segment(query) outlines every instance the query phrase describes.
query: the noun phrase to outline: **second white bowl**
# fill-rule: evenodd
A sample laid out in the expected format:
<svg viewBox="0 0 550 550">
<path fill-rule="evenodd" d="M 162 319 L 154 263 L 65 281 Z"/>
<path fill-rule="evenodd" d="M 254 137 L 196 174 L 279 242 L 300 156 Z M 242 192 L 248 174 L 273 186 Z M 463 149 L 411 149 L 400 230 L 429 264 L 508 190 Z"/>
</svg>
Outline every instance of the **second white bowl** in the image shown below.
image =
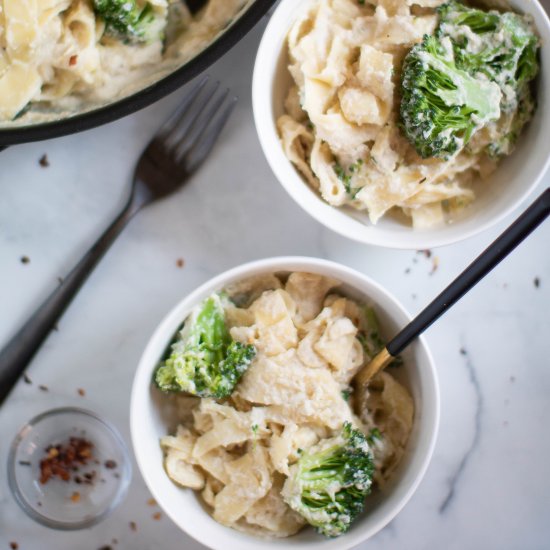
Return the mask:
<svg viewBox="0 0 550 550">
<path fill-rule="evenodd" d="M 293 199 L 308 213 L 322 224 L 348 238 L 368 244 L 392 248 L 413 249 L 425 249 L 454 243 L 475 235 L 496 224 L 520 205 L 534 189 L 550 164 L 550 100 L 546 93 L 550 86 L 550 23 L 545 11 L 537 0 L 511 0 L 510 8 L 518 12 L 532 15 L 541 39 L 540 72 L 537 84 L 537 109 L 534 118 L 520 138 L 517 148 L 511 156 L 503 159 L 495 173 L 479 187 L 475 201 L 450 223 L 428 229 L 413 229 L 389 217 L 383 217 L 376 226 L 369 223 L 367 214 L 350 208 L 332 207 L 307 185 L 283 152 L 275 122 L 284 112 L 283 103 L 291 83 L 291 78 L 287 69 L 288 62 L 286 40 L 287 34 L 298 13 L 313 0 L 281 0 L 266 29 L 259 48 L 254 69 L 252 94 L 254 115 L 258 136 L 265 155 L 276 177 Z"/>
</svg>

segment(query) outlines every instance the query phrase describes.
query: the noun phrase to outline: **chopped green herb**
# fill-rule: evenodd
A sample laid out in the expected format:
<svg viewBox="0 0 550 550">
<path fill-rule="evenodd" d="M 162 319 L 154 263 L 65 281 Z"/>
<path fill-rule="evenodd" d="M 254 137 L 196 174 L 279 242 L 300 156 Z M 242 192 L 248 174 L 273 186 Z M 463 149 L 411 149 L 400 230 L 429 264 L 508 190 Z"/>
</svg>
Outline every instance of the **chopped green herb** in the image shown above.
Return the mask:
<svg viewBox="0 0 550 550">
<path fill-rule="evenodd" d="M 374 428 L 369 431 L 369 433 L 367 437 L 367 441 L 370 446 L 374 445 L 376 440 L 382 440 L 383 438 L 382 434 L 378 428 Z"/>
<path fill-rule="evenodd" d="M 351 389 L 344 389 L 346 390 L 342 390 L 341 395 L 342 393 L 342 399 L 343 397 L 344 401 L 348 402 L 351 394 Z"/>
<path fill-rule="evenodd" d="M 346 191 L 348 195 L 350 195 L 353 200 L 362 188 L 363 187 L 352 187 L 352 177 L 355 172 L 357 172 L 362 165 L 364 161 L 362 159 L 358 159 L 357 161 L 349 166 L 348 169 L 349 174 L 346 173 L 346 169 L 342 167 L 338 162 L 333 165 L 333 170 L 338 178 L 344 185 Z"/>
</svg>

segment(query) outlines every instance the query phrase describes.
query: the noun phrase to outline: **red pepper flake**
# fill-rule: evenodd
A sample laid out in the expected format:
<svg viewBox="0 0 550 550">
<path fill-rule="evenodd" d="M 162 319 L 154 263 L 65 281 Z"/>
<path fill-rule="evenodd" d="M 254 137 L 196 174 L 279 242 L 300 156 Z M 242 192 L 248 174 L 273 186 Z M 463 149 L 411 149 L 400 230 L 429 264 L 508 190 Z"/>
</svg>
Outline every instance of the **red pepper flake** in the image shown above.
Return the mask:
<svg viewBox="0 0 550 550">
<path fill-rule="evenodd" d="M 25 255 L 21 257 L 20 260 L 22 264 L 29 264 L 30 262 L 30 258 L 27 256 Z"/>
<path fill-rule="evenodd" d="M 44 392 L 48 392 L 49 390 L 49 388 L 45 385 L 40 385 L 38 386 L 40 390 Z"/>
<path fill-rule="evenodd" d="M 76 65 L 77 64 L 78 56 L 76 55 L 72 55 L 69 59 L 69 65 L 72 66 Z"/>
<path fill-rule="evenodd" d="M 78 388 L 77 391 L 80 396 L 84 397 L 86 394 L 85 390 L 81 388 Z"/>
<path fill-rule="evenodd" d="M 27 374 L 28 373 L 23 373 L 23 379 L 26 384 L 32 384 L 32 380 L 30 378 Z"/>
<path fill-rule="evenodd" d="M 154 498 L 150 498 L 149 500 L 148 498 L 147 504 L 150 506 L 156 506 L 157 504 L 156 500 Z"/>
<path fill-rule="evenodd" d="M 46 168 L 50 166 L 49 160 L 46 154 L 45 154 L 40 158 L 39 163 L 41 167 Z"/>
<path fill-rule="evenodd" d="M 104 464 L 105 468 L 110 469 L 114 469 L 118 466 L 117 465 L 116 461 L 109 459 L 110 460 L 106 460 Z"/>
<path fill-rule="evenodd" d="M 71 478 L 71 471 L 76 471 L 80 465 L 86 465 L 92 454 L 92 443 L 84 439 L 75 437 L 71 437 L 67 445 L 51 445 L 45 449 L 46 455 L 40 462 L 40 484 L 46 484 L 51 478 L 58 477 L 64 481 L 69 481 Z M 85 481 L 90 479 L 90 484 L 95 475 L 95 471 L 90 474 L 84 474 Z"/>
<path fill-rule="evenodd" d="M 134 532 L 137 531 L 137 526 L 136 522 L 132 521 L 130 521 L 129 524 L 130 530 Z"/>
<path fill-rule="evenodd" d="M 70 498 L 73 503 L 77 503 L 80 501 L 80 497 L 81 497 L 80 493 L 75 491 L 76 492 L 73 492 Z"/>
<path fill-rule="evenodd" d="M 161 519 L 162 516 L 160 512 L 157 512 L 152 515 L 152 518 L 157 521 Z"/>
<path fill-rule="evenodd" d="M 13 550 L 17 550 L 19 547 L 18 543 L 14 541 L 10 542 L 10 548 Z"/>
<path fill-rule="evenodd" d="M 185 262 L 183 258 L 179 258 L 176 262 L 177 267 L 179 268 L 183 268 L 185 264 Z"/>
</svg>

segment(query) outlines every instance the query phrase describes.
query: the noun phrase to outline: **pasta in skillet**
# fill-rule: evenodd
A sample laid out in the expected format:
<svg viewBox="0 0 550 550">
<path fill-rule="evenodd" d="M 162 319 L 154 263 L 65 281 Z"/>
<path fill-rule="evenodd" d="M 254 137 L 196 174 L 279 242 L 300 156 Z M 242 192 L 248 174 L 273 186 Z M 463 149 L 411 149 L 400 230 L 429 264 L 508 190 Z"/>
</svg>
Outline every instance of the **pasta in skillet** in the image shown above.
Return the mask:
<svg viewBox="0 0 550 550">
<path fill-rule="evenodd" d="M 22 124 L 37 120 L 48 120 L 67 111 L 92 107 L 123 96 L 156 80 L 182 64 L 201 50 L 223 29 L 247 2 L 247 0 L 210 0 L 200 13 L 194 17 L 181 0 L 52 0 L 0 0 L 0 121 Z"/>
<path fill-rule="evenodd" d="M 473 200 L 472 182 L 480 176 L 485 179 L 495 168 L 497 162 L 484 153 L 460 152 L 446 160 L 420 157 L 398 128 L 399 108 L 398 85 L 402 61 L 410 48 L 428 34 L 433 34 L 437 24 L 435 9 L 443 0 L 370 0 L 364 3 L 353 0 L 313 0 L 293 24 L 288 35 L 289 71 L 294 81 L 285 103 L 285 113 L 278 119 L 278 128 L 284 151 L 310 186 L 319 192 L 323 199 L 335 206 L 347 206 L 367 211 L 371 222 L 376 223 L 393 208 L 399 209 L 409 217 L 414 227 L 421 228 L 438 224 Z"/>
<path fill-rule="evenodd" d="M 179 424 L 174 435 L 163 436 L 161 443 L 165 456 L 164 465 L 167 473 L 176 484 L 199 491 L 217 521 L 227 526 L 262 537 L 288 537 L 299 531 L 307 522 L 285 502 L 286 479 L 303 452 L 333 436 L 348 422 L 366 433 L 375 466 L 375 481 L 382 487 L 398 465 L 407 443 L 414 415 L 412 398 L 406 389 L 389 374 L 383 373 L 377 376 L 367 398 L 369 405 L 360 418 L 353 414 L 348 395 L 351 378 L 380 348 L 381 343 L 373 309 L 336 293 L 339 281 L 308 273 L 292 273 L 289 277 L 261 276 L 226 288 L 222 297 L 226 321 L 231 337 L 242 345 L 253 345 L 257 351 L 255 357 L 229 397 L 222 399 L 177 395 L 172 397 Z M 193 315 L 185 323 L 198 321 L 198 317 Z M 172 349 L 179 350 L 177 342 Z"/>
</svg>

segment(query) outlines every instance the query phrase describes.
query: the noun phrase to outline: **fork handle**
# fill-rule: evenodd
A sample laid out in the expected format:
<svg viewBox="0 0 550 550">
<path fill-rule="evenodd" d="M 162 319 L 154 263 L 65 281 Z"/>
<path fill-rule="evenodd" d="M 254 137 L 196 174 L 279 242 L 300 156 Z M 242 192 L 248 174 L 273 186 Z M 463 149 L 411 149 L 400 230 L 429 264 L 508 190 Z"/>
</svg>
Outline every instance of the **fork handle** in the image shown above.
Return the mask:
<svg viewBox="0 0 550 550">
<path fill-rule="evenodd" d="M 79 262 L 6 345 L 0 353 L 0 404 L 2 403 L 56 323 L 100 260 L 123 229 L 141 206 L 131 197 L 122 211 Z"/>
</svg>

